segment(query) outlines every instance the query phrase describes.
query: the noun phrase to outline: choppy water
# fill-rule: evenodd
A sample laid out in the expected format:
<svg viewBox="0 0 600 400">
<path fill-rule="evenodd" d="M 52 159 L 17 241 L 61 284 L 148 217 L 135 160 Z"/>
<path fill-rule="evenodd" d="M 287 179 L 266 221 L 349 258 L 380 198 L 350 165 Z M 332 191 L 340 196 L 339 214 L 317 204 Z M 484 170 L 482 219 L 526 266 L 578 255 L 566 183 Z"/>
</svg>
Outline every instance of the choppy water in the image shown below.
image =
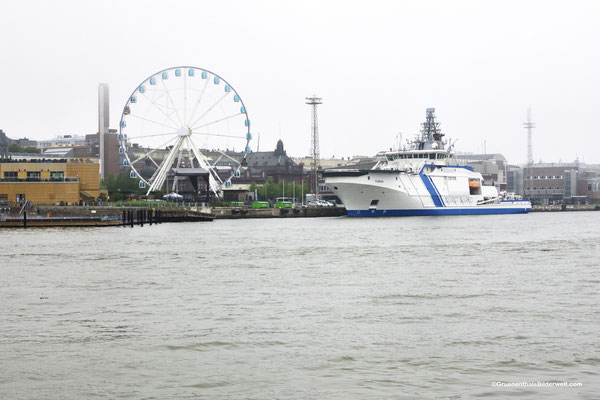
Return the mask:
<svg viewBox="0 0 600 400">
<path fill-rule="evenodd" d="M 502 216 L 419 217 L 378 219 L 333 218 L 248 220 L 156 225 L 132 228 L 0 230 L 0 395 L 1 399 L 166 398 L 331 399 L 431 398 L 438 399 L 497 398 L 598 398 L 600 391 L 600 211 Z M 583 383 L 580 388 L 492 388 L 494 382 L 563 381 Z"/>
</svg>

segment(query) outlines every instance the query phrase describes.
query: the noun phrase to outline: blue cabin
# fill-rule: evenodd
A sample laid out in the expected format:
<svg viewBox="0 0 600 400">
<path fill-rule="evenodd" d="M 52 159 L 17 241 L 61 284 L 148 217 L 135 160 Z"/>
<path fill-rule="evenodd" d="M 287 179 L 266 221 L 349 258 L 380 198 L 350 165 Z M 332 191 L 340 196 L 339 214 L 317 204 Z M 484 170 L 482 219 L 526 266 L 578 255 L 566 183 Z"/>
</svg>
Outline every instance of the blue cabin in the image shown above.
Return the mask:
<svg viewBox="0 0 600 400">
<path fill-rule="evenodd" d="M 122 127 L 126 127 L 126 122 L 127 121 L 123 120 L 120 122 L 120 126 Z"/>
<path fill-rule="evenodd" d="M 252 135 L 249 131 L 246 135 L 246 139 L 249 140 L 253 139 L 252 138 Z"/>
<path fill-rule="evenodd" d="M 231 187 L 231 181 L 226 181 L 225 183 L 225 187 L 227 187 L 227 188 Z"/>
<path fill-rule="evenodd" d="M 124 159 L 123 162 L 123 166 L 129 166 L 129 163 L 127 159 Z"/>
<path fill-rule="evenodd" d="M 141 93 L 145 93 L 145 85 L 144 87 L 143 85 L 139 87 L 139 92 Z"/>
<path fill-rule="evenodd" d="M 124 139 L 124 135 L 123 134 L 119 134 L 118 136 L 118 140 L 121 141 Z"/>
<path fill-rule="evenodd" d="M 136 174 L 133 170 L 131 171 L 130 172 L 130 178 L 134 179 L 138 177 L 137 176 Z"/>
<path fill-rule="evenodd" d="M 134 95 L 132 95 L 130 99 L 131 104 L 132 103 L 136 103 L 137 101 L 137 97 Z"/>
<path fill-rule="evenodd" d="M 124 146 L 123 148 L 122 145 L 119 149 L 119 153 L 122 154 L 126 153 L 125 152 Z"/>
<path fill-rule="evenodd" d="M 248 153 L 251 152 L 251 149 L 248 145 L 246 148 L 246 152 Z"/>
<path fill-rule="evenodd" d="M 245 120 L 245 126 L 249 126 L 250 122 L 249 120 Z"/>
<path fill-rule="evenodd" d="M 192 77 L 195 76 L 195 73 L 193 69 L 189 69 L 188 72 L 188 76 Z"/>
<path fill-rule="evenodd" d="M 235 102 L 239 102 L 240 101 L 240 97 L 236 94 L 235 96 L 234 94 L 234 100 Z"/>
<path fill-rule="evenodd" d="M 240 176 L 240 172 L 241 171 L 237 170 L 234 172 L 234 176 L 239 177 Z"/>
<path fill-rule="evenodd" d="M 146 186 L 145 182 L 141 180 L 139 182 L 139 188 L 145 188 Z"/>
<path fill-rule="evenodd" d="M 229 85 L 225 85 L 225 89 L 224 87 L 225 92 L 229 92 L 231 91 L 231 87 Z"/>
<path fill-rule="evenodd" d="M 205 71 L 202 71 L 201 75 L 202 79 L 207 79 L 208 75 L 209 74 Z"/>
<path fill-rule="evenodd" d="M 245 107 L 242 106 L 240 109 L 240 113 L 245 113 L 246 112 Z"/>
<path fill-rule="evenodd" d="M 218 84 L 220 83 L 220 79 L 217 77 L 215 77 L 214 80 L 214 84 Z"/>
<path fill-rule="evenodd" d="M 167 72 L 163 72 L 162 75 L 161 74 L 163 80 L 166 79 L 168 79 L 168 74 Z"/>
<path fill-rule="evenodd" d="M 175 75 L 176 77 L 180 77 L 181 75 L 181 71 L 180 69 L 176 69 L 175 71 Z"/>
<path fill-rule="evenodd" d="M 156 79 L 153 77 L 151 77 L 149 83 L 150 81 L 150 85 L 156 85 Z"/>
</svg>

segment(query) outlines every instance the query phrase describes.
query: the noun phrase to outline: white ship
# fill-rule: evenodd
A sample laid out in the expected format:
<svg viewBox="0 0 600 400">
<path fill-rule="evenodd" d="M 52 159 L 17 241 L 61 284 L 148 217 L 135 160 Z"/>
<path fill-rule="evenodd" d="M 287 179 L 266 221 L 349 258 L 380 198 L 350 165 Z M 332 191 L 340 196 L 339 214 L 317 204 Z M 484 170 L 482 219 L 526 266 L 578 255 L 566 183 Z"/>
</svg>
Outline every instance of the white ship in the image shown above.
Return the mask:
<svg viewBox="0 0 600 400">
<path fill-rule="evenodd" d="M 453 155 L 452 148 L 443 138 L 439 125 L 435 120 L 435 109 L 429 107 L 426 111 L 426 122 L 422 124 L 421 134 L 406 148 L 383 153 L 384 157 L 369 169 L 343 167 L 325 170 L 323 175 L 328 186 L 341 200 L 346 208 L 349 216 L 395 216 L 440 215 L 496 214 L 527 213 L 531 208 L 531 201 L 504 198 L 500 196 L 495 186 L 484 186 L 483 176 L 468 166 L 459 165 Z"/>
</svg>

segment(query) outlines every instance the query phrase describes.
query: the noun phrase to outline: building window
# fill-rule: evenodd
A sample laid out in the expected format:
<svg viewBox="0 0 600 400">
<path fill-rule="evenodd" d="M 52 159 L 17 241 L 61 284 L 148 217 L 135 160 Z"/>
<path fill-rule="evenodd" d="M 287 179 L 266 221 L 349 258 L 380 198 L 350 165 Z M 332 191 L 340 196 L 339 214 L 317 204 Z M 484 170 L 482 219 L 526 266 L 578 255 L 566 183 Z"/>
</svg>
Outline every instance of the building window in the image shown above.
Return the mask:
<svg viewBox="0 0 600 400">
<path fill-rule="evenodd" d="M 38 171 L 28 171 L 27 174 L 27 180 L 30 181 L 39 181 L 41 178 L 41 173 Z"/>
<path fill-rule="evenodd" d="M 4 174 L 4 179 L 18 179 L 18 172 L 16 171 L 5 171 Z"/>
<path fill-rule="evenodd" d="M 55 181 L 60 181 L 64 180 L 64 172 L 62 171 L 51 171 L 50 174 L 50 180 Z"/>
</svg>

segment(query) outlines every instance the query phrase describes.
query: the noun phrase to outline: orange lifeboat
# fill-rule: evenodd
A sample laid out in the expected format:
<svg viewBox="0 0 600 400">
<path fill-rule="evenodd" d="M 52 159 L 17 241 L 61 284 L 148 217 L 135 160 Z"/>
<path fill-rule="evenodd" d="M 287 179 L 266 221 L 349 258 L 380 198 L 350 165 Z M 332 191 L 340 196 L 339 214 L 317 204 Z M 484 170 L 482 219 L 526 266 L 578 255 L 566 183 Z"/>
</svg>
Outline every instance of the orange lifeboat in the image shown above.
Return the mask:
<svg viewBox="0 0 600 400">
<path fill-rule="evenodd" d="M 479 188 L 480 187 L 480 183 L 479 180 L 469 180 L 469 187 L 475 189 Z"/>
</svg>

